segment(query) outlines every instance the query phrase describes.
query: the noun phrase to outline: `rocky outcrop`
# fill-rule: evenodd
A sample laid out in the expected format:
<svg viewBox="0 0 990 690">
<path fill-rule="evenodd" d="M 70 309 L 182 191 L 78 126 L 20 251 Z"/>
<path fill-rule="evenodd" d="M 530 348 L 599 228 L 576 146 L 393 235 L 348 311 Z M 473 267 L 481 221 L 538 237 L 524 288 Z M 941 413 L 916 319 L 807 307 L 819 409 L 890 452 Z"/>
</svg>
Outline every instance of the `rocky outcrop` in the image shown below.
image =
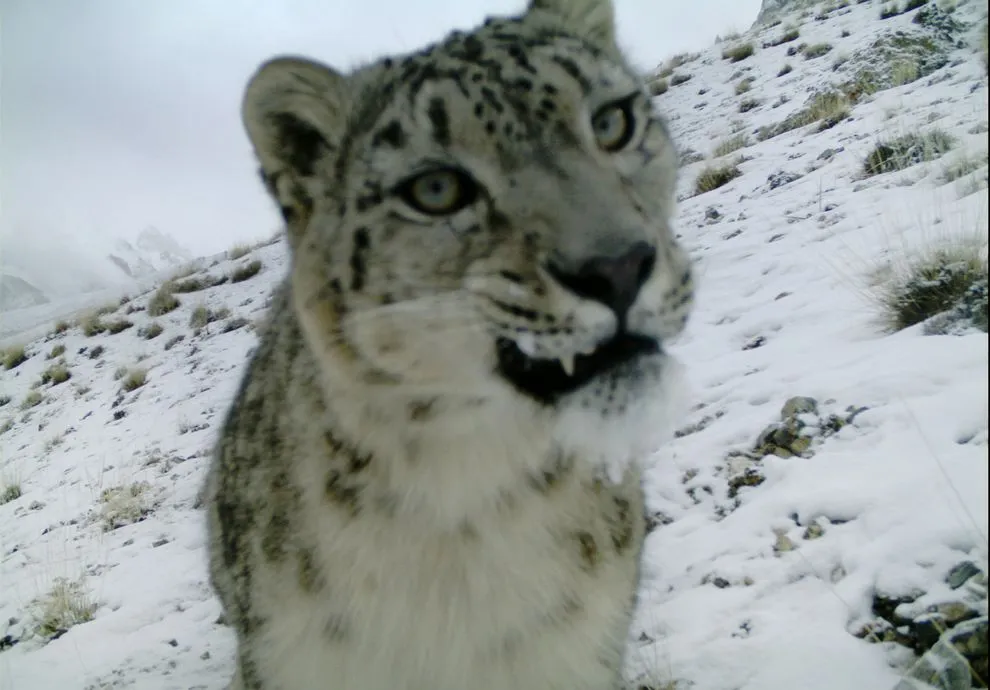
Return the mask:
<svg viewBox="0 0 990 690">
<path fill-rule="evenodd" d="M 133 244 L 125 240 L 117 240 L 114 250 L 107 258 L 130 279 L 150 276 L 162 271 L 179 267 L 193 259 L 193 255 L 170 236 L 153 227 L 149 227 L 140 233 Z"/>
<path fill-rule="evenodd" d="M 987 576 L 983 569 L 970 560 L 958 562 L 946 575 L 944 581 L 951 594 L 944 594 L 934 600 L 924 593 L 896 596 L 880 593 L 874 595 L 872 608 L 875 618 L 857 631 L 857 636 L 874 643 L 894 643 L 914 651 L 918 658 L 906 671 L 894 690 L 969 690 L 974 687 L 986 688 L 988 649 Z"/>
<path fill-rule="evenodd" d="M 727 457 L 729 498 L 734 500 L 742 487 L 755 486 L 763 483 L 762 459 L 769 454 L 785 458 L 797 456 L 808 457 L 813 454 L 812 444 L 833 435 L 854 420 L 856 416 L 868 408 L 848 406 L 843 414 L 832 413 L 823 415 L 819 411 L 818 401 L 811 397 L 795 396 L 786 401 L 780 412 L 780 421 L 772 423 L 761 432 L 752 448 L 744 451 L 731 451 Z"/>
<path fill-rule="evenodd" d="M 798 9 L 815 6 L 817 3 L 812 0 L 763 0 L 754 27 L 763 26 L 771 23 L 779 18 L 784 14 L 793 10 Z"/>
</svg>

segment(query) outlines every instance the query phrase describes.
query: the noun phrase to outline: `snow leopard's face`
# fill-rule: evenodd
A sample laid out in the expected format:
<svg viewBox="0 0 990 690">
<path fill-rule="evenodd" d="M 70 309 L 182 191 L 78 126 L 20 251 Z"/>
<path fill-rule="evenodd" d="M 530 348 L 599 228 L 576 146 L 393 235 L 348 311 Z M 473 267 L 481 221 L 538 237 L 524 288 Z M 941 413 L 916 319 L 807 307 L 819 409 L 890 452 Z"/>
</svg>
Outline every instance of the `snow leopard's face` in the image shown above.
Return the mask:
<svg viewBox="0 0 990 690">
<path fill-rule="evenodd" d="M 300 59 L 270 61 L 252 81 L 245 102 L 245 121 L 263 166 L 263 176 L 287 219 L 293 252 L 292 278 L 295 302 L 310 345 L 340 380 L 436 394 L 521 396 L 539 406 L 588 410 L 597 417 L 620 417 L 651 395 L 667 374 L 663 343 L 683 330 L 692 302 L 691 265 L 670 231 L 677 158 L 666 127 L 651 109 L 644 87 L 615 49 L 608 2 L 576 4 L 590 11 L 568 15 L 567 2 L 538 2 L 521 18 L 491 20 L 473 33 L 458 33 L 414 55 L 384 60 L 347 77 Z"/>
</svg>

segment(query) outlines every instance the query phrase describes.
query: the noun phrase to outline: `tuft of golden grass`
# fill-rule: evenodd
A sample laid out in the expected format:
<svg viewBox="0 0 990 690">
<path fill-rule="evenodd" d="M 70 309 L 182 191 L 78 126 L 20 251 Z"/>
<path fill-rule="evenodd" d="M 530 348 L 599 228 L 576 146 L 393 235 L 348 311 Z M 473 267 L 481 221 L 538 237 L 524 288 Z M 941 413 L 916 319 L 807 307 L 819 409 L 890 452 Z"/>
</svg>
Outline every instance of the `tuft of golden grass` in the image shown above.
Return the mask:
<svg viewBox="0 0 990 690">
<path fill-rule="evenodd" d="M 9 370 L 14 369 L 29 359 L 23 346 L 12 346 L 0 352 L 0 358 L 2 361 L 4 369 Z"/>
<path fill-rule="evenodd" d="M 63 362 L 59 362 L 48 367 L 41 375 L 41 384 L 48 384 L 57 385 L 68 381 L 71 377 L 71 373 L 67 365 Z"/>
<path fill-rule="evenodd" d="M 149 316 L 154 317 L 162 316 L 174 310 L 180 306 L 180 301 L 173 293 L 173 286 L 172 282 L 166 282 L 161 286 L 149 300 L 147 306 L 147 312 Z"/>
<path fill-rule="evenodd" d="M 749 145 L 748 137 L 741 133 L 725 139 L 717 144 L 713 151 L 714 157 L 722 157 L 728 155 Z"/>
<path fill-rule="evenodd" d="M 24 399 L 22 401 L 20 407 L 23 410 L 27 410 L 37 406 L 45 399 L 38 391 L 33 390 L 28 392 Z"/>
<path fill-rule="evenodd" d="M 98 607 L 85 590 L 81 581 L 71 581 L 66 578 L 56 578 L 50 590 L 34 602 L 35 634 L 44 639 L 52 639 L 59 636 L 72 627 L 92 620 Z"/>
<path fill-rule="evenodd" d="M 918 324 L 961 305 L 966 306 L 974 326 L 987 331 L 987 289 L 988 273 L 987 244 L 985 235 L 965 235 L 938 239 L 919 249 L 912 251 L 905 250 L 897 259 L 871 271 L 867 296 L 875 305 L 886 328 L 890 331 L 897 331 Z"/>
<path fill-rule="evenodd" d="M 147 380 L 147 371 L 142 368 L 134 368 L 125 370 L 121 377 L 121 389 L 126 392 L 130 392 L 144 386 Z"/>
<path fill-rule="evenodd" d="M 701 171 L 695 181 L 695 195 L 699 195 L 723 186 L 742 174 L 736 162 L 718 166 L 708 166 Z"/>
<path fill-rule="evenodd" d="M 249 279 L 259 273 L 262 267 L 262 262 L 259 260 L 253 260 L 236 268 L 230 275 L 230 279 L 231 283 L 238 283 Z"/>
<path fill-rule="evenodd" d="M 913 165 L 937 159 L 953 148 L 955 141 L 952 136 L 940 129 L 933 129 L 926 132 L 915 132 L 878 142 L 874 148 L 867 156 L 864 162 L 864 175 L 871 176 L 902 170 Z"/>
<path fill-rule="evenodd" d="M 729 47 L 723 50 L 722 55 L 723 59 L 729 60 L 733 63 L 739 62 L 753 55 L 755 51 L 754 43 L 746 42 Z"/>
</svg>

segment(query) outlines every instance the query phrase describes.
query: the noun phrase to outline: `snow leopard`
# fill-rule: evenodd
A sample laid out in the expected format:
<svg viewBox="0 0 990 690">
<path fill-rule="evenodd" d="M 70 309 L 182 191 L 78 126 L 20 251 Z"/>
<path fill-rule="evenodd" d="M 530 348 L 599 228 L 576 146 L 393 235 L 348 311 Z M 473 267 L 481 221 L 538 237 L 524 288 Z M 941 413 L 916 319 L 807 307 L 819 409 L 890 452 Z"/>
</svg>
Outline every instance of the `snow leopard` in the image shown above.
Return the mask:
<svg viewBox="0 0 990 690">
<path fill-rule="evenodd" d="M 473 31 L 456 31 L 417 52 L 380 59 L 345 73 L 301 56 L 278 56 L 261 65 L 244 90 L 242 117 L 266 189 L 281 211 L 290 260 L 217 441 L 205 487 L 210 580 L 236 638 L 231 690 L 614 690 L 621 686 L 646 537 L 641 459 L 657 448 L 676 411 L 681 367 L 665 346 L 686 328 L 694 293 L 690 261 L 671 228 L 678 160 L 668 127 L 652 105 L 642 80 L 618 46 L 611 0 L 532 0 L 519 15 L 489 18 Z"/>
</svg>

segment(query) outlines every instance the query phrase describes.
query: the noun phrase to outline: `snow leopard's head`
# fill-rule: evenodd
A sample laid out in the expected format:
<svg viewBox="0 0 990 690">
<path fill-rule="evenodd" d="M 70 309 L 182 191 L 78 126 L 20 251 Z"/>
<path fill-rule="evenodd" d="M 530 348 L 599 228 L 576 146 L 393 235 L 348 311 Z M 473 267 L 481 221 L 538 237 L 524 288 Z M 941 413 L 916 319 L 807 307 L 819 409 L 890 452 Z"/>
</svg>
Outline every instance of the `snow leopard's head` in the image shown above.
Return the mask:
<svg viewBox="0 0 990 690">
<path fill-rule="evenodd" d="M 642 415 L 671 371 L 663 344 L 682 330 L 692 307 L 691 265 L 670 229 L 677 159 L 667 127 L 654 112 L 640 77 L 627 65 L 615 43 L 613 9 L 609 0 L 533 0 L 525 15 L 490 19 L 472 33 L 457 32 L 415 54 L 386 58 L 348 75 L 306 60 L 282 57 L 266 63 L 249 83 L 243 114 L 268 187 L 285 214 L 293 253 L 292 282 L 295 304 L 310 346 L 336 381 L 390 391 L 524 399 L 536 413 L 569 413 L 573 419 L 619 420 Z"/>
</svg>

